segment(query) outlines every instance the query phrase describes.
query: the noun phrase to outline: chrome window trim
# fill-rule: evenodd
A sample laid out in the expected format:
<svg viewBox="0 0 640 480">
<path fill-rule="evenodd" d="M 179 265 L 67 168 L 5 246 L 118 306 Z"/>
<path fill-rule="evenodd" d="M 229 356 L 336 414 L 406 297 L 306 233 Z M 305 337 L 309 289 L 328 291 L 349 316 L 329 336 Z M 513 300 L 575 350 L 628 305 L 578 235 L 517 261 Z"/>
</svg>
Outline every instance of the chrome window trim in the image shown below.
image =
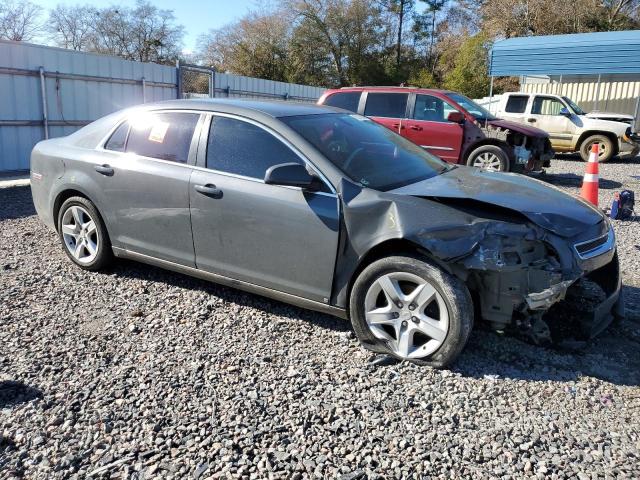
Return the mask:
<svg viewBox="0 0 640 480">
<path fill-rule="evenodd" d="M 582 253 L 578 252 L 578 247 L 592 242 L 601 238 L 605 236 L 605 235 L 600 236 L 590 240 L 574 244 L 573 248 L 580 259 L 587 260 L 598 256 L 608 252 L 615 248 L 615 235 L 614 230 L 611 226 L 607 234 L 606 233 L 607 238 L 606 242 L 599 246 L 586 252 Z"/>
<path fill-rule="evenodd" d="M 212 119 L 216 116 L 224 117 L 246 122 L 258 127 L 270 134 L 280 141 L 287 147 L 306 165 L 311 167 L 313 171 L 317 174 L 327 186 L 333 195 L 337 196 L 337 192 L 331 183 L 317 166 L 310 160 L 296 147 L 287 139 L 278 132 L 267 126 L 253 119 L 240 115 L 223 112 L 202 112 L 208 115 Z M 238 178 L 254 180 L 264 183 L 264 180 L 254 177 L 250 177 L 221 171 L 214 169 L 203 167 L 205 170 L 221 174 L 225 174 L 230 176 L 234 176 Z M 208 135 L 210 132 L 210 123 L 209 126 L 209 132 L 207 132 L 207 145 L 208 143 Z M 288 187 L 296 189 L 300 187 Z M 317 193 L 328 193 L 326 192 L 314 192 Z M 206 151 L 205 153 L 205 161 L 206 159 Z"/>
<path fill-rule="evenodd" d="M 104 146 L 111 136 L 120 125 L 128 120 L 128 117 L 123 117 L 110 129 L 108 133 L 99 143 L 95 150 L 102 152 L 107 152 L 120 158 L 130 156 L 135 159 L 149 160 L 163 163 L 174 166 L 179 166 L 193 170 L 197 170 L 264 184 L 264 180 L 259 178 L 249 177 L 190 164 L 141 155 L 131 152 L 122 152 L 106 149 Z M 245 117 L 231 114 L 221 113 L 220 115 L 229 117 L 255 124 L 273 134 L 280 139 L 306 164 L 310 165 L 326 184 L 330 188 L 331 192 L 308 192 L 314 194 L 337 198 L 338 196 L 335 189 L 318 168 L 287 140 L 279 134 L 264 126 L 259 123 Z M 213 112 L 191 109 L 177 109 L 158 110 L 149 111 L 155 113 L 192 113 L 204 116 L 209 119 L 218 114 L 217 112 Z M 274 187 L 304 191 L 299 187 L 279 185 L 270 185 Z M 207 124 L 202 124 L 201 129 L 210 126 Z"/>
<path fill-rule="evenodd" d="M 125 116 L 116 122 L 116 123 L 100 141 L 95 149 L 98 151 L 104 151 L 124 154 L 129 152 L 121 152 L 110 150 L 105 148 L 106 143 L 118 127 L 123 123 L 129 120 L 129 116 Z M 205 114 L 208 112 L 194 109 L 190 109 L 170 108 L 172 109 L 150 110 L 146 113 L 191 113 L 199 115 Z M 155 159 L 154 157 L 146 157 L 139 155 L 142 157 Z M 130 127 L 127 136 L 127 140 L 130 133 Z M 195 135 L 197 128 L 197 124 L 194 133 Z M 180 162 L 171 162 L 174 163 L 182 163 Z M 164 159 L 156 159 L 160 160 Z"/>
</svg>

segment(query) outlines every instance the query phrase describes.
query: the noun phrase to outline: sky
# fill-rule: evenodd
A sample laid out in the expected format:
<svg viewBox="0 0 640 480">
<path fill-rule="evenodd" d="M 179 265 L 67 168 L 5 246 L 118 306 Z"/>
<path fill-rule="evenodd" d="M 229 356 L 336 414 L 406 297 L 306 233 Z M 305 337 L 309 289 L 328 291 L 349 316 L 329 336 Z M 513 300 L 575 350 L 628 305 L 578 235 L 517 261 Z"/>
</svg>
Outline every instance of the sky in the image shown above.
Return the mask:
<svg viewBox="0 0 640 480">
<path fill-rule="evenodd" d="M 172 10 L 176 18 L 176 23 L 185 27 L 184 48 L 186 53 L 195 50 L 198 37 L 213 28 L 218 28 L 242 16 L 251 10 L 256 9 L 261 2 L 254 0 L 152 0 L 151 3 L 161 9 Z M 101 0 L 80 0 L 76 1 L 54 0 L 31 0 L 46 9 L 52 8 L 59 4 L 71 5 L 88 4 L 97 7 L 103 7 L 112 5 L 135 6 L 135 1 Z"/>
</svg>

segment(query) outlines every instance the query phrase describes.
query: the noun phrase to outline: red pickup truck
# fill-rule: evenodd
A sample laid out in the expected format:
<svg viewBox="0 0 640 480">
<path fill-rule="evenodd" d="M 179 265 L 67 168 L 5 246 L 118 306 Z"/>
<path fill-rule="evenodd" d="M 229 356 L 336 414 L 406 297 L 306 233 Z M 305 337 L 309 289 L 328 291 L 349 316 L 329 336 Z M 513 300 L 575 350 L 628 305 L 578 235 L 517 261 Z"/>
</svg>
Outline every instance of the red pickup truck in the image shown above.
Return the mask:
<svg viewBox="0 0 640 480">
<path fill-rule="evenodd" d="M 497 171 L 527 172 L 538 171 L 549 165 L 554 153 L 547 133 L 537 128 L 499 119 L 462 94 L 449 91 L 408 87 L 352 87 L 326 91 L 317 103 L 341 108 L 364 115 L 398 133 L 448 162 L 464 164 Z"/>
</svg>

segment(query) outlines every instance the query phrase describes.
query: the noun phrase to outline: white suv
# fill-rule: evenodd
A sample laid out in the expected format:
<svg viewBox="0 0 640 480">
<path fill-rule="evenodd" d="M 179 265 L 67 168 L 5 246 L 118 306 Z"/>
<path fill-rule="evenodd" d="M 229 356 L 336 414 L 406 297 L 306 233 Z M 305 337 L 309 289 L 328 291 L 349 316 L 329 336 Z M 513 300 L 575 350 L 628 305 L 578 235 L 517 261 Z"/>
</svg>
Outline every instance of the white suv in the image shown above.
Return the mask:
<svg viewBox="0 0 640 480">
<path fill-rule="evenodd" d="M 537 127 L 549 133 L 552 146 L 556 152 L 579 152 L 586 162 L 593 144 L 598 142 L 600 150 L 600 161 L 607 161 L 616 155 L 634 157 L 640 152 L 637 134 L 632 133 L 633 116 L 595 112 L 588 115 L 567 97 L 547 94 L 513 92 L 503 94 L 497 104 L 495 113 L 501 118 Z M 602 118 L 615 118 L 617 121 L 607 120 Z"/>
</svg>

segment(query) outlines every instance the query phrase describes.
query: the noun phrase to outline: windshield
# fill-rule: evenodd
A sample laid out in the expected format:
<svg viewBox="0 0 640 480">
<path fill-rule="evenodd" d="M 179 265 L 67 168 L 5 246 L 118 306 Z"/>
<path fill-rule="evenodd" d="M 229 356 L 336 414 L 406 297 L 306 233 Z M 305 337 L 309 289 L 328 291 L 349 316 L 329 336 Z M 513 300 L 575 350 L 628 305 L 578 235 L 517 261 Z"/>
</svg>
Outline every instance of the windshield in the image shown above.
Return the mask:
<svg viewBox="0 0 640 480">
<path fill-rule="evenodd" d="M 497 120 L 497 117 L 496 117 L 483 107 L 479 105 L 467 97 L 461 94 L 453 92 L 448 92 L 446 95 L 457 103 L 473 116 L 476 120 L 480 121 L 489 120 Z"/>
<path fill-rule="evenodd" d="M 423 149 L 388 129 L 360 115 L 340 113 L 284 117 L 279 119 L 288 125 L 314 146 L 349 178 L 363 186 L 382 191 L 394 189 L 433 177 L 449 169 L 446 163 Z"/>
<path fill-rule="evenodd" d="M 562 97 L 562 98 L 569 106 L 574 112 L 575 114 L 580 115 L 586 115 L 586 112 L 585 112 L 575 103 L 570 99 L 567 97 Z"/>
</svg>

